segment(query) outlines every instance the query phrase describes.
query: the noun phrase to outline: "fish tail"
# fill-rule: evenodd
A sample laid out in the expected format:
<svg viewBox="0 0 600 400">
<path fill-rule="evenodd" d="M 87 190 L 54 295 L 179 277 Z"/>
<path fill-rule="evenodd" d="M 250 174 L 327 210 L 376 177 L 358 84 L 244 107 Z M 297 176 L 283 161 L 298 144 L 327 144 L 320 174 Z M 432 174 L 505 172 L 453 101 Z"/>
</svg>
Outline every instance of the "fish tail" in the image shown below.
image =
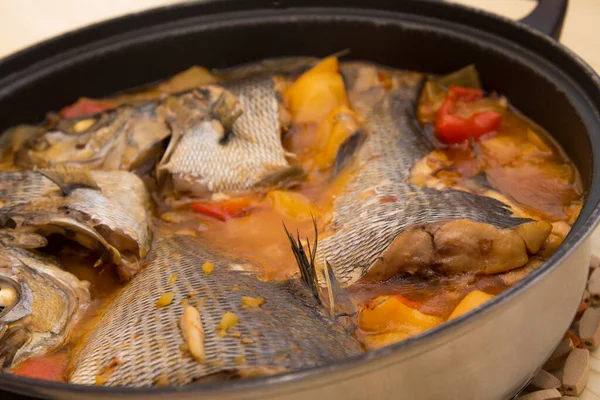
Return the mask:
<svg viewBox="0 0 600 400">
<path fill-rule="evenodd" d="M 343 57 L 349 54 L 350 54 L 350 49 L 348 48 L 341 50 L 330 55 L 324 58 L 334 57 L 337 58 Z"/>
</svg>

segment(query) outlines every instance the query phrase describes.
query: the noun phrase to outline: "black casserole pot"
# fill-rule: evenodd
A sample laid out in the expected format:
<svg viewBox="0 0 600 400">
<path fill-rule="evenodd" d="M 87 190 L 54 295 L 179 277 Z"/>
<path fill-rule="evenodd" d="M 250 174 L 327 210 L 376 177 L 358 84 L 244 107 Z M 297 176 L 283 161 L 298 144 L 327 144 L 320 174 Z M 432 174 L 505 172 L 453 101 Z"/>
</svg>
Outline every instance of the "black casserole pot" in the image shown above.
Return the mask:
<svg viewBox="0 0 600 400">
<path fill-rule="evenodd" d="M 484 87 L 505 94 L 517 108 L 548 130 L 568 153 L 580 171 L 587 194 L 582 213 L 562 247 L 542 268 L 476 311 L 404 342 L 330 365 L 267 378 L 175 388 L 167 387 L 150 389 L 87 387 L 41 381 L 0 373 L 0 388 L 32 396 L 68 399 L 109 399 L 120 395 L 128 399 L 166 398 L 183 399 L 436 399 L 509 399 L 523 387 L 553 350 L 568 327 L 578 305 L 587 277 L 590 254 L 590 234 L 598 222 L 600 191 L 600 84 L 598 76 L 574 54 L 552 39 L 529 26 L 466 7 L 440 2 L 409 0 L 215 0 L 161 8 L 100 23 L 42 43 L 0 61 L 0 130 L 21 122 L 39 122 L 48 110 L 56 110 L 83 95 L 94 97 L 165 78 L 194 64 L 222 68 L 270 57 L 289 56 L 323 56 L 350 48 L 351 58 L 366 59 L 390 66 L 442 74 L 474 62 L 481 75 Z M 536 11 L 524 21 L 553 36 L 559 35 L 567 0 L 541 0 Z"/>
</svg>

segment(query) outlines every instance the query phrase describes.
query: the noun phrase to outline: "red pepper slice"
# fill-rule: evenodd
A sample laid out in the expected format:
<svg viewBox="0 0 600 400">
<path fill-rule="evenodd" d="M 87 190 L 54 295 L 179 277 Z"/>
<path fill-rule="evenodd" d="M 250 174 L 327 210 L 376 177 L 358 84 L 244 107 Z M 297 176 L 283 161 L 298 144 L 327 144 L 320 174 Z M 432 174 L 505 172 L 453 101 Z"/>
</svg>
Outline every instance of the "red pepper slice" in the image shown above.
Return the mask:
<svg viewBox="0 0 600 400">
<path fill-rule="evenodd" d="M 226 221 L 232 218 L 240 217 L 248 212 L 251 206 L 251 200 L 247 198 L 235 198 L 219 203 L 196 203 L 192 204 L 192 209 L 196 212 L 215 218 L 222 221 Z"/>
<path fill-rule="evenodd" d="M 453 85 L 449 87 L 450 94 L 451 93 L 458 98 L 462 100 L 469 101 L 474 101 L 483 98 L 483 93 L 481 89 L 456 86 Z"/>
<path fill-rule="evenodd" d="M 502 117 L 500 113 L 493 111 L 489 111 L 477 112 L 467 119 L 451 114 L 454 108 L 458 99 L 469 102 L 475 101 L 481 99 L 483 95 L 482 91 L 479 89 L 450 86 L 448 95 L 438 112 L 436 123 L 436 129 L 439 139 L 446 143 L 454 144 L 463 142 L 471 137 L 477 138 L 485 134 L 495 131 L 501 123 Z"/>
<path fill-rule="evenodd" d="M 492 111 L 484 111 L 473 114 L 469 120 L 470 124 L 470 128 L 473 136 L 478 137 L 488 133 L 496 130 L 500 124 L 502 119 L 502 115 L 500 113 Z"/>
<path fill-rule="evenodd" d="M 570 331 L 567 331 L 564 337 L 567 338 L 571 339 L 572 342 L 574 347 L 578 347 L 581 343 L 581 342 L 580 338 L 575 335 Z"/>
<path fill-rule="evenodd" d="M 118 105 L 108 101 L 104 101 L 94 100 L 86 98 L 81 98 L 76 102 L 69 106 L 64 107 L 60 112 L 60 114 L 63 118 L 68 119 L 76 118 L 83 115 L 92 114 L 112 109 Z"/>
</svg>

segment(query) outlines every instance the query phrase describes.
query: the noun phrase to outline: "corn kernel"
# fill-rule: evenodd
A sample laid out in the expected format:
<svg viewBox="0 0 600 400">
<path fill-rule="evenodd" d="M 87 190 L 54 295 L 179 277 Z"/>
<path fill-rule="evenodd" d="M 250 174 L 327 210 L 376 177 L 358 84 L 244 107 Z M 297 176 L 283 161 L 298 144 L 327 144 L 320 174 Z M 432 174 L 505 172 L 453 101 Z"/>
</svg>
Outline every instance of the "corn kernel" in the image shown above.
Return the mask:
<svg viewBox="0 0 600 400">
<path fill-rule="evenodd" d="M 242 307 L 247 308 L 257 308 L 261 306 L 265 301 L 262 297 L 255 298 L 247 296 L 242 296 L 242 301 L 241 303 Z"/>
<path fill-rule="evenodd" d="M 205 274 L 209 274 L 213 272 L 214 268 L 214 264 L 212 262 L 208 261 L 202 265 L 202 270 L 203 270 Z"/>
<path fill-rule="evenodd" d="M 219 331 L 223 331 L 225 332 L 238 323 L 238 319 L 237 315 L 231 312 L 225 312 L 221 320 L 217 326 L 216 329 Z"/>
<path fill-rule="evenodd" d="M 159 307 L 164 307 L 170 305 L 173 300 L 174 296 L 174 292 L 167 292 L 160 296 L 158 300 L 156 301 L 155 306 L 161 308 Z"/>
</svg>

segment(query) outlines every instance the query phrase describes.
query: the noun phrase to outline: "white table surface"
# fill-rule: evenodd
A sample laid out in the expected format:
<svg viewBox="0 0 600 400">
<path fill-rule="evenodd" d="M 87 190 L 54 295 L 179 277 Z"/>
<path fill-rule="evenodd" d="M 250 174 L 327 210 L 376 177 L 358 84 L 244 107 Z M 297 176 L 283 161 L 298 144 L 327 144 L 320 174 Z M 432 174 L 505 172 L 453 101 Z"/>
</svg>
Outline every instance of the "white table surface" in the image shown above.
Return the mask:
<svg viewBox="0 0 600 400">
<path fill-rule="evenodd" d="M 187 0 L 0 0 L 0 58 L 37 42 L 64 32 L 96 22 L 148 8 L 183 2 Z M 577 53 L 600 73 L 600 34 L 591 30 L 600 22 L 600 0 L 570 0 L 570 3 L 561 41 Z M 520 18 L 528 14 L 535 6 L 535 0 L 448 0 L 485 9 L 512 18 Z M 583 400 L 600 400 L 600 350 L 592 354 L 592 370 L 588 386 L 579 399 Z M 594 234 L 594 247 L 600 255 L 600 230 Z"/>
</svg>

